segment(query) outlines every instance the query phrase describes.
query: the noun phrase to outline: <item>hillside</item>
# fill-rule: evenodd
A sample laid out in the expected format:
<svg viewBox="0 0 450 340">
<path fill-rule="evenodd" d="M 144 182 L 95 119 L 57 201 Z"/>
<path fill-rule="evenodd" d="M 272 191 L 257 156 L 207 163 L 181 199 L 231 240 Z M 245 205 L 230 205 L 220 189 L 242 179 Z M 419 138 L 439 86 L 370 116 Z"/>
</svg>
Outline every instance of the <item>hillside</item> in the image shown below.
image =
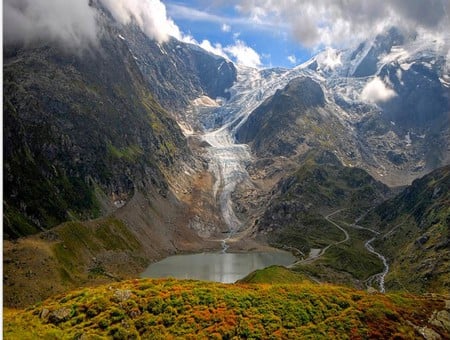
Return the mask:
<svg viewBox="0 0 450 340">
<path fill-rule="evenodd" d="M 223 90 L 233 82 L 233 68 L 231 63 L 218 67 L 224 60 L 192 46 L 173 39 L 161 45 L 150 39 L 134 25 L 120 25 L 96 0 L 92 4 L 100 15 L 97 23 L 102 31 L 95 46 L 78 52 L 52 41 L 34 41 L 30 44 L 4 45 L 4 129 L 3 133 L 4 157 L 3 235 L 5 304 L 9 306 L 23 306 L 78 286 L 137 276 L 150 262 L 176 252 L 218 248 L 218 242 L 210 243 L 199 236 L 206 224 L 208 235 L 219 231 L 223 223 L 212 196 L 213 177 L 207 172 L 197 140 L 186 138 L 175 119 L 175 112 L 188 101 L 204 93 L 214 96 L 226 96 Z M 162 50 L 176 48 L 176 53 L 169 62 Z M 143 67 L 143 63 L 151 59 L 153 63 L 150 68 Z M 169 97 L 176 105 L 163 107 Z M 160 89 L 170 88 L 176 91 L 170 95 Z"/>
<path fill-rule="evenodd" d="M 301 165 L 291 174 L 281 179 L 271 190 L 269 195 L 265 198 L 263 207 L 255 218 L 254 228 L 256 236 L 272 245 L 295 251 L 303 259 L 293 268 L 323 282 L 339 282 L 363 288 L 365 279 L 383 270 L 381 261 L 364 247 L 364 242 L 373 236 L 370 231 L 351 228 L 350 224 L 356 219 L 391 195 L 390 189 L 361 169 L 343 166 L 335 154 L 328 151 L 309 151 L 301 160 Z"/>
<path fill-rule="evenodd" d="M 386 283 L 389 288 L 395 290 L 407 290 L 417 292 L 427 291 L 446 292 L 450 291 L 450 169 L 450 165 L 436 170 L 420 179 L 415 180 L 412 184 L 397 196 L 380 205 L 366 216 L 360 223 L 366 227 L 379 228 L 381 235 L 374 241 L 374 246 L 388 256 L 390 264 L 390 271 L 386 278 Z"/>
<path fill-rule="evenodd" d="M 93 218 L 115 209 L 130 199 L 136 191 L 158 193 L 167 197 L 170 172 L 181 166 L 180 160 L 189 162 L 190 152 L 178 126 L 153 98 L 128 48 L 114 34 L 113 27 L 106 26 L 107 32 L 101 42 L 101 48 L 83 56 L 66 55 L 63 49 L 56 47 L 39 47 L 24 49 L 6 49 L 4 72 L 4 90 L 5 200 L 4 237 L 15 238 L 50 228 L 64 221 Z"/>
<path fill-rule="evenodd" d="M 425 334 L 428 338 L 440 336 L 446 338 L 450 336 L 449 319 L 450 301 L 438 296 L 387 295 L 371 294 L 344 287 L 306 283 L 288 284 L 224 284 L 167 279 L 163 280 L 134 280 L 93 288 L 87 288 L 51 298 L 26 310 L 4 310 L 4 339 L 56 338 L 61 339 L 110 337 L 115 339 L 144 338 L 164 339 L 173 338 L 211 338 L 220 339 L 245 338 L 342 338 L 415 338 Z"/>
<path fill-rule="evenodd" d="M 231 62 L 207 52 L 194 45 L 181 42 L 173 38 L 161 44 L 149 38 L 136 24 L 123 25 L 117 22 L 99 1 L 95 1 L 91 4 L 98 14 L 97 23 L 103 33 L 98 38 L 98 46 L 76 53 L 55 43 L 42 41 L 24 45 L 4 45 L 4 112 L 5 128 L 4 135 L 5 157 L 4 165 L 5 191 L 4 209 L 5 239 L 12 239 L 46 230 L 66 221 L 91 219 L 106 215 L 130 201 L 136 192 L 143 193 L 148 201 L 166 199 L 168 205 L 172 205 L 171 196 L 178 191 L 192 191 L 192 177 L 204 170 L 203 162 L 194 159 L 193 152 L 179 126 L 188 124 L 184 111 L 191 101 L 203 95 L 213 97 L 229 97 L 227 90 L 236 79 L 236 70 Z"/>
</svg>

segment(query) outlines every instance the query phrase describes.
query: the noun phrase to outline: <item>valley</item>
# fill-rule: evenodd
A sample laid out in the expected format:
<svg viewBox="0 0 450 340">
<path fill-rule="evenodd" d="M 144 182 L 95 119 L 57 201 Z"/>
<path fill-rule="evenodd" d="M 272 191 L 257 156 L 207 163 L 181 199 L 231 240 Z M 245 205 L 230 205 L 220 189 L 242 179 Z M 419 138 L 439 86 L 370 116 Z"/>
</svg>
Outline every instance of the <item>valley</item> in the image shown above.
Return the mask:
<svg viewBox="0 0 450 340">
<path fill-rule="evenodd" d="M 450 69 L 447 40 L 429 39 L 392 26 L 354 46 L 340 49 L 327 48 L 294 67 L 250 67 L 203 49 L 199 43 L 170 36 L 160 41 L 143 29 L 135 19 L 123 23 L 103 0 L 89 1 L 100 29 L 95 44 L 79 54 L 53 42 L 11 43 L 4 46 L 4 137 L 3 284 L 6 333 L 10 338 L 67 337 L 82 339 L 86 337 L 145 338 L 152 334 L 161 338 L 199 336 L 269 338 L 311 336 L 365 338 L 394 336 L 440 338 L 449 336 L 450 248 Z"/>
</svg>

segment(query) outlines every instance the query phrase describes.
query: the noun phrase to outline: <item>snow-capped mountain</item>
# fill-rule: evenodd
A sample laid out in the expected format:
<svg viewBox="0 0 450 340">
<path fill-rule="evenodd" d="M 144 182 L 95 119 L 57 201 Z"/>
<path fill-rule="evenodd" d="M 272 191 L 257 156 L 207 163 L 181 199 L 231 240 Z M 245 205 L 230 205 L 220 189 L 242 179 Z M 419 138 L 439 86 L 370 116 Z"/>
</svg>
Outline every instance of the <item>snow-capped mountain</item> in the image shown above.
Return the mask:
<svg viewBox="0 0 450 340">
<path fill-rule="evenodd" d="M 292 70 L 275 69 L 257 70 L 238 68 L 238 80 L 231 89 L 232 96 L 225 104 L 214 110 L 214 122 L 221 124 L 229 122 L 229 129 L 239 140 L 250 144 L 256 153 L 261 152 L 256 145 L 266 145 L 261 142 L 242 137 L 254 135 L 256 130 L 263 138 L 276 135 L 282 144 L 290 144 L 287 131 L 293 130 L 291 134 L 304 143 L 316 145 L 317 139 L 334 140 L 331 147 L 344 163 L 365 168 L 378 178 L 392 185 L 406 184 L 415 178 L 449 161 L 449 77 L 447 55 L 448 41 L 431 40 L 417 37 L 404 37 L 397 29 L 391 29 L 385 34 L 363 43 L 354 50 L 339 50 L 328 49 Z M 298 85 L 295 92 L 287 85 L 297 77 L 309 78 L 322 87 L 326 102 L 319 110 L 306 112 L 300 104 L 306 88 Z M 290 111 L 295 112 L 290 125 L 264 124 L 264 117 L 269 111 L 279 120 Z M 273 107 L 277 96 L 281 95 L 284 105 Z M 293 155 L 298 152 L 299 144 L 289 145 Z M 289 107 L 288 102 L 298 104 Z M 273 146 L 274 140 L 266 141 Z M 264 148 L 266 154 L 271 148 Z M 262 125 L 254 124 L 259 120 Z M 248 117 L 253 117 L 247 124 Z"/>
</svg>

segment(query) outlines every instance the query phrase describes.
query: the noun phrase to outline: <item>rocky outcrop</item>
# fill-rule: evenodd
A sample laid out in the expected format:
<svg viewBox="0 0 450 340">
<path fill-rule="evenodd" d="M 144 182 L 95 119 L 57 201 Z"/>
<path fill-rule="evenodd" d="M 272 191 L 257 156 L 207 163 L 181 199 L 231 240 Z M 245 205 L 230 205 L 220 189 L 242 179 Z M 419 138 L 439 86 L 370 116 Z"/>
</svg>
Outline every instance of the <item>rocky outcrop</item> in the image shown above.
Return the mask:
<svg viewBox="0 0 450 340">
<path fill-rule="evenodd" d="M 126 27 L 122 27 L 118 33 L 123 37 L 122 43 L 129 48 L 149 88 L 159 102 L 179 119 L 184 120 L 183 110 L 189 105 L 190 101 L 204 95 L 214 98 L 220 97 L 229 98 L 228 90 L 236 80 L 237 72 L 233 62 L 212 54 L 192 44 L 184 43 L 172 38 L 167 42 L 161 44 L 148 38 L 138 27 L 131 25 Z"/>
</svg>

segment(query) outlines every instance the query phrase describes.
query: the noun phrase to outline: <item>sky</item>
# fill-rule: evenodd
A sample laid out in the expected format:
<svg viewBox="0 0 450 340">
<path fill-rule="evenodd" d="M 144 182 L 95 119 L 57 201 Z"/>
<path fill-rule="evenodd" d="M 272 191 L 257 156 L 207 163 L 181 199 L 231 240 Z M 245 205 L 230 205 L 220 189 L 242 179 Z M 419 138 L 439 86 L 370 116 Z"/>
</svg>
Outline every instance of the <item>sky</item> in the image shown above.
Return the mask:
<svg viewBox="0 0 450 340">
<path fill-rule="evenodd" d="M 443 39 L 449 42 L 450 28 L 450 0 L 227 0 L 94 0 L 101 2 L 120 23 L 136 22 L 149 37 L 160 42 L 167 41 L 171 36 L 183 41 L 197 44 L 209 51 L 223 56 L 239 64 L 260 68 L 273 67 L 292 67 L 301 63 L 325 48 L 349 48 L 363 40 L 368 39 L 392 26 L 419 34 L 426 34 L 432 39 Z M 4 0 L 4 40 L 5 44 L 21 42 L 25 44 L 35 41 L 55 41 L 75 50 L 95 46 L 101 33 L 97 20 L 98 12 L 88 4 L 90 0 Z"/>
<path fill-rule="evenodd" d="M 236 5 L 228 3 L 221 5 L 206 5 L 201 1 L 165 1 L 169 17 L 174 19 L 177 24 L 184 33 L 191 36 L 206 47 L 209 43 L 212 47 L 218 46 L 216 50 L 222 50 L 234 60 L 238 59 L 247 65 L 259 67 L 269 67 L 274 66 L 291 67 L 311 57 L 312 51 L 297 43 L 285 24 L 260 18 L 253 14 L 240 12 Z"/>
</svg>

